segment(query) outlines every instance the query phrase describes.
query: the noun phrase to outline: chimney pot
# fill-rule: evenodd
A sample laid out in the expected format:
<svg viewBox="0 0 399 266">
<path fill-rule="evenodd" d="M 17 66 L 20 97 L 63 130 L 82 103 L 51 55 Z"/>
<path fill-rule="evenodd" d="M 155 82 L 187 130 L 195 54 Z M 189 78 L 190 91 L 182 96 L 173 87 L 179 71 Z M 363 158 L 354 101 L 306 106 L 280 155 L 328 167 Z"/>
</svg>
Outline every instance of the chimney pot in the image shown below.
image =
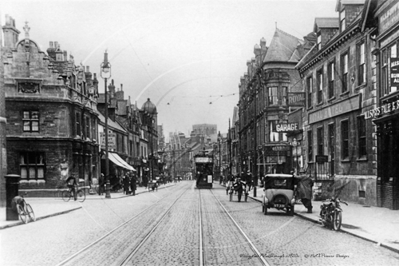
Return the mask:
<svg viewBox="0 0 399 266">
<path fill-rule="evenodd" d="M 89 66 L 86 66 L 86 72 L 90 72 L 90 70 Z"/>
<path fill-rule="evenodd" d="M 121 84 L 121 91 L 123 91 L 123 84 Z"/>
</svg>

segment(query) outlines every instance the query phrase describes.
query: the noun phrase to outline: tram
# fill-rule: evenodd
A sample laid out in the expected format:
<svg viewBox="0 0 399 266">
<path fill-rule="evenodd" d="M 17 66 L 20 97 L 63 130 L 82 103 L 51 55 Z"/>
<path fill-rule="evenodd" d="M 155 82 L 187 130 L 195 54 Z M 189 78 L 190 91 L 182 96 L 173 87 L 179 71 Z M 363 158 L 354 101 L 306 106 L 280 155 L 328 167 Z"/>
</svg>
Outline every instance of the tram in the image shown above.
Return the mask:
<svg viewBox="0 0 399 266">
<path fill-rule="evenodd" d="M 201 153 L 195 155 L 194 157 L 195 167 L 195 171 L 196 187 L 199 188 L 206 188 L 211 189 L 213 185 L 213 156 L 211 155 L 206 154 L 205 152 L 201 152 Z"/>
</svg>

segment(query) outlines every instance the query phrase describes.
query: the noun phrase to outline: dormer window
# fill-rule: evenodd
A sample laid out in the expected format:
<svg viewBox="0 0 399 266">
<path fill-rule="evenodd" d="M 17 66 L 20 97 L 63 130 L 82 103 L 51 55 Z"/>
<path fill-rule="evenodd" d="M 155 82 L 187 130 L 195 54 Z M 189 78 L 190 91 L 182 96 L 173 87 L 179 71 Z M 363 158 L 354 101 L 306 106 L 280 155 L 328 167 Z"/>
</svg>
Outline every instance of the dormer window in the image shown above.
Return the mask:
<svg viewBox="0 0 399 266">
<path fill-rule="evenodd" d="M 340 13 L 340 27 L 342 33 L 346 28 L 346 16 L 345 9 L 343 9 Z"/>
<path fill-rule="evenodd" d="M 321 33 L 320 31 L 317 35 L 317 47 L 319 51 L 321 48 Z"/>
</svg>

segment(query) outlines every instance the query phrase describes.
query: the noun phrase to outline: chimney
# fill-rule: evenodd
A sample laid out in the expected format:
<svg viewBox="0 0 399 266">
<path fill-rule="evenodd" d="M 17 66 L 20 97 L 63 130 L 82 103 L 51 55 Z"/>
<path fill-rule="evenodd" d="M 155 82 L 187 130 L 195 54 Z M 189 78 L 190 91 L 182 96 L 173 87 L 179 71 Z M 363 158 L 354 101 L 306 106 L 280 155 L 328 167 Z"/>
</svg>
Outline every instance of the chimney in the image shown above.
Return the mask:
<svg viewBox="0 0 399 266">
<path fill-rule="evenodd" d="M 108 87 L 110 96 L 110 99 L 115 97 L 115 88 L 114 81 L 112 78 L 111 83 Z"/>
<path fill-rule="evenodd" d="M 6 24 L 3 28 L 4 40 L 4 44 L 5 48 L 11 48 L 11 49 L 15 48 L 17 41 L 18 43 L 18 38 L 20 31 L 17 30 L 15 26 L 15 20 L 11 17 L 8 15 L 6 15 Z"/>
</svg>

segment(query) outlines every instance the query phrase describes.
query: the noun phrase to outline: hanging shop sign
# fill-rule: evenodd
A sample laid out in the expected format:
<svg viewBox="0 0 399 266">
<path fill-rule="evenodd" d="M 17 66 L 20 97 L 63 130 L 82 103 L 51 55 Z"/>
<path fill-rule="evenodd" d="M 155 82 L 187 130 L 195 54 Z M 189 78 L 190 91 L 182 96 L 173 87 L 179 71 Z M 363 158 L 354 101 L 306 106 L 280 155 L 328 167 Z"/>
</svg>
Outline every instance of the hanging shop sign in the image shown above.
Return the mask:
<svg viewBox="0 0 399 266">
<path fill-rule="evenodd" d="M 305 93 L 303 92 L 288 92 L 288 105 L 290 106 L 301 107 L 305 106 Z"/>
<path fill-rule="evenodd" d="M 276 124 L 276 132 L 280 132 L 285 133 L 291 132 L 299 130 L 299 128 L 298 123 L 283 123 L 281 124 Z"/>
</svg>

